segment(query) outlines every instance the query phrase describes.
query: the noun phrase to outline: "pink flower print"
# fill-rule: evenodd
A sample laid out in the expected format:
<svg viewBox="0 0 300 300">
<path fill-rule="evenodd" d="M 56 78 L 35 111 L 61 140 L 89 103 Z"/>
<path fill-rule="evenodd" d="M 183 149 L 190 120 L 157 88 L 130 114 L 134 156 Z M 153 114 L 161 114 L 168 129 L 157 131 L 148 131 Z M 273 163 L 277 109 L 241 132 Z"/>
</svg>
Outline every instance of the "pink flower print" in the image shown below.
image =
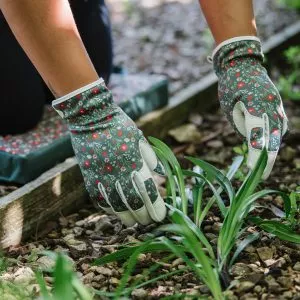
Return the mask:
<svg viewBox="0 0 300 300">
<path fill-rule="evenodd" d="M 113 171 L 113 168 L 111 164 L 106 164 L 105 166 L 105 170 L 110 173 Z"/>
<path fill-rule="evenodd" d="M 273 94 L 269 94 L 267 97 L 267 98 L 269 101 L 273 101 L 274 99 L 274 95 Z"/>
<path fill-rule="evenodd" d="M 121 150 L 125 152 L 128 148 L 127 144 L 122 144 L 120 148 Z"/>
<path fill-rule="evenodd" d="M 137 166 L 136 163 L 132 163 L 131 167 L 133 168 L 131 169 L 136 169 Z"/>
<path fill-rule="evenodd" d="M 250 54 L 254 53 L 253 52 L 253 49 L 249 48 L 248 48 L 247 52 Z"/>
<path fill-rule="evenodd" d="M 273 128 L 272 130 L 272 134 L 278 136 L 280 135 L 279 129 L 277 128 Z"/>
<path fill-rule="evenodd" d="M 246 84 L 242 81 L 241 81 L 237 84 L 238 88 L 243 88 L 245 85 Z"/>
<path fill-rule="evenodd" d="M 98 88 L 94 88 L 92 91 L 92 92 L 94 95 L 99 93 L 100 91 L 100 89 Z"/>
<path fill-rule="evenodd" d="M 84 166 L 88 168 L 90 167 L 90 162 L 91 161 L 87 160 L 84 162 Z"/>
<path fill-rule="evenodd" d="M 96 132 L 92 134 L 92 137 L 94 140 L 99 138 L 99 134 Z"/>
</svg>

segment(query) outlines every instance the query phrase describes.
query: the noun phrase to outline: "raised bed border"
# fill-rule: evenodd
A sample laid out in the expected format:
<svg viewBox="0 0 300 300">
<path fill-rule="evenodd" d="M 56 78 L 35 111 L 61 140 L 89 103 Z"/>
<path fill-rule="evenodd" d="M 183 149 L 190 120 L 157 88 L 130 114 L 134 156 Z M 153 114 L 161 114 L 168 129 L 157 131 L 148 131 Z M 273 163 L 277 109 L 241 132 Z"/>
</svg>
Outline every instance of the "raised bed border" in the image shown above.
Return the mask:
<svg viewBox="0 0 300 300">
<path fill-rule="evenodd" d="M 43 225 L 48 221 L 56 217 L 60 214 L 78 210 L 80 207 L 88 198 L 79 168 L 74 157 L 69 159 L 49 170 L 33 181 L 27 184 L 6 196 L 0 198 L 0 248 L 5 248 L 16 245 L 33 234 L 43 230 Z M 180 92 L 170 99 L 169 103 L 166 107 L 152 112 L 144 116 L 137 121 L 138 126 L 141 128 L 146 136 L 152 135 L 161 138 L 165 137 L 167 133 L 170 129 L 183 123 L 188 117 L 191 111 L 203 113 L 209 111 L 217 107 L 217 79 L 213 72 Z M 300 20 L 273 36 L 263 44 L 264 53 L 268 53 L 269 63 L 280 61 L 280 52 L 289 44 L 300 44 Z M 205 100 L 210 98 L 210 102 Z"/>
</svg>

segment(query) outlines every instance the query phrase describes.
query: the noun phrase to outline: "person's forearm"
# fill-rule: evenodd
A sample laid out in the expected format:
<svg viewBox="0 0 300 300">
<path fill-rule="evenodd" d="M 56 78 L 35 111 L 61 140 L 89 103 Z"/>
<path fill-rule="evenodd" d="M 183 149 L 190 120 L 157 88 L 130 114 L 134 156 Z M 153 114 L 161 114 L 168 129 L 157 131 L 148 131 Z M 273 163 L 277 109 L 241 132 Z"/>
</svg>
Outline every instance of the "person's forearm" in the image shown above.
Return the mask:
<svg viewBox="0 0 300 300">
<path fill-rule="evenodd" d="M 61 96 L 88 84 L 98 79 L 98 76 L 89 58 L 76 27 L 70 7 L 67 0 L 57 0 L 53 1 L 41 0 L 24 0 L 20 1 L 12 0 L 0 0 L 0 7 L 16 38 L 44 80 L 56 97 Z"/>
<path fill-rule="evenodd" d="M 201 6 L 209 26 L 216 42 L 216 44 L 219 44 L 225 40 L 235 37 L 239 36 L 256 35 L 256 28 L 253 10 L 252 0 L 199 0 Z"/>
</svg>

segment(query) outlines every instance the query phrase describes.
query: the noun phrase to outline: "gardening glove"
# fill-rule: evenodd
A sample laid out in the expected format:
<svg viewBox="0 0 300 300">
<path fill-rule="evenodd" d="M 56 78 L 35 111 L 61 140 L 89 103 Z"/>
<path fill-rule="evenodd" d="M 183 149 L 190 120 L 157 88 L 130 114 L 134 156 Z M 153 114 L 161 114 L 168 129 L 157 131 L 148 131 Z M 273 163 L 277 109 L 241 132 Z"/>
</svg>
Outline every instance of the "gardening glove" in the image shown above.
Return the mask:
<svg viewBox="0 0 300 300">
<path fill-rule="evenodd" d="M 114 104 L 111 92 L 107 89 L 102 79 L 52 102 L 54 109 L 67 121 L 71 135 L 72 144 L 85 182 L 86 187 L 93 202 L 107 212 L 116 214 L 127 227 L 139 223 L 146 225 L 154 221 L 158 222 L 163 220 L 166 214 L 166 208 L 164 202 L 159 193 L 151 172 L 154 170 L 159 172 L 160 165 L 154 152 L 141 132 L 130 118 L 125 114 L 121 108 Z"/>
<path fill-rule="evenodd" d="M 257 37 L 251 36 L 243 36 L 230 39 L 223 42 L 215 49 L 211 58 L 217 75 L 219 80 L 218 87 L 218 93 L 221 106 L 231 124 L 238 133 L 247 140 L 249 150 L 247 164 L 250 169 L 253 169 L 260 155 L 262 149 L 266 146 L 268 153 L 268 160 L 266 168 L 263 175 L 263 180 L 268 177 L 273 167 L 280 145 L 282 137 L 287 132 L 287 118 L 285 114 L 279 92 L 270 79 L 265 68 L 262 66 L 263 60 L 263 55 L 260 41 Z"/>
</svg>

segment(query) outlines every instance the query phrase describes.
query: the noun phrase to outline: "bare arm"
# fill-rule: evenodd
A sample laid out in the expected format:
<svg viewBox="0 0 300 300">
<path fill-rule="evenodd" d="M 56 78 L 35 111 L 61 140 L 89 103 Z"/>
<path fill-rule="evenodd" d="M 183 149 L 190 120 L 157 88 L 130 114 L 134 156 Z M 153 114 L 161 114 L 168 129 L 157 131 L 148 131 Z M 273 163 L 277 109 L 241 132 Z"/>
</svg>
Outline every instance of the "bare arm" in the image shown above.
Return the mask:
<svg viewBox="0 0 300 300">
<path fill-rule="evenodd" d="M 56 97 L 61 96 L 88 84 L 98 79 L 98 76 L 89 58 L 76 27 L 70 7 L 67 0 L 24 0 L 20 1 L 12 0 L 0 0 L 0 7 L 7 21 L 18 41 L 46 83 L 53 92 Z"/>
<path fill-rule="evenodd" d="M 239 36 L 256 35 L 256 27 L 253 10 L 252 0 L 199 0 L 201 6 L 206 18 L 215 40 L 218 45 L 223 41 L 231 38 Z"/>
</svg>

